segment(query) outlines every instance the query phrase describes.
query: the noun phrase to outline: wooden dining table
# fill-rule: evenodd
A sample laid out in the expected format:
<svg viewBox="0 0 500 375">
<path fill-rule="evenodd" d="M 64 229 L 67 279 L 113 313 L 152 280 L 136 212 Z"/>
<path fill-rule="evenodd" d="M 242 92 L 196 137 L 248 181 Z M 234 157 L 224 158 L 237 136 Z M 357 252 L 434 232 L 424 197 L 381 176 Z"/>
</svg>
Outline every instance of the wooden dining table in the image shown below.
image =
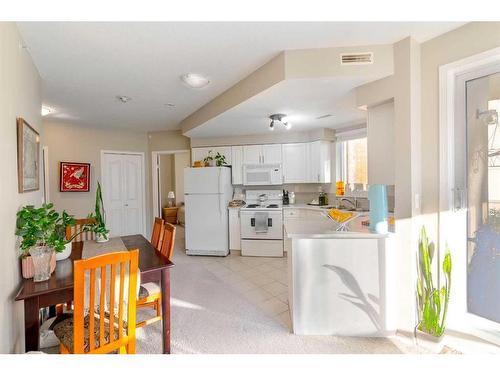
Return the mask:
<svg viewBox="0 0 500 375">
<path fill-rule="evenodd" d="M 49 280 L 42 282 L 35 282 L 31 279 L 23 279 L 20 289 L 15 298 L 16 301 L 24 301 L 25 345 L 25 351 L 39 351 L 40 321 L 40 309 L 73 300 L 73 261 L 81 259 L 84 242 L 72 242 L 72 252 L 69 258 L 57 262 L 56 268 Z M 174 264 L 157 251 L 146 238 L 141 235 L 121 236 L 122 241 L 128 250 L 139 249 L 139 267 L 141 275 L 141 283 L 156 282 L 160 284 L 162 296 L 163 354 L 170 354 L 170 269 Z"/>
</svg>

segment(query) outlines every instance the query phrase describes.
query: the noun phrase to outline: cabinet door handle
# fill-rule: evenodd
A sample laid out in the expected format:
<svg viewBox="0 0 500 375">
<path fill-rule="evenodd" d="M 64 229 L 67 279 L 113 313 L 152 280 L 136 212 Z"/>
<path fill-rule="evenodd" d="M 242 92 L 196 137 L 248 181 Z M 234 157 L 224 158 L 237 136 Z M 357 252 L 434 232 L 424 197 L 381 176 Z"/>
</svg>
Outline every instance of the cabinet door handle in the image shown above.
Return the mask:
<svg viewBox="0 0 500 375">
<path fill-rule="evenodd" d="M 319 183 L 320 181 L 320 174 L 317 175 L 318 181 Z"/>
</svg>

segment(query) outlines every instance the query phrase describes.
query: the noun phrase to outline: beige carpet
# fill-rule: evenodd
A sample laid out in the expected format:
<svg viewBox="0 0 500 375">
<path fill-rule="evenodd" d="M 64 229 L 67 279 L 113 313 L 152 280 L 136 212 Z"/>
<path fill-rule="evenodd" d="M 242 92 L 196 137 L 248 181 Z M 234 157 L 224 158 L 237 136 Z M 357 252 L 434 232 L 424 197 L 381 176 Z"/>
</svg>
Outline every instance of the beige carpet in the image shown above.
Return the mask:
<svg viewBox="0 0 500 375">
<path fill-rule="evenodd" d="M 287 326 L 261 309 L 258 305 L 250 301 L 241 293 L 235 291 L 229 283 L 209 270 L 210 259 L 184 255 L 183 228 L 179 228 L 174 259 L 175 267 L 171 272 L 172 298 L 171 337 L 172 353 L 311 353 L 402 353 L 390 340 L 382 338 L 348 338 L 328 336 L 299 336 L 291 334 Z M 161 353 L 161 324 L 156 323 L 137 330 L 137 353 Z"/>
</svg>

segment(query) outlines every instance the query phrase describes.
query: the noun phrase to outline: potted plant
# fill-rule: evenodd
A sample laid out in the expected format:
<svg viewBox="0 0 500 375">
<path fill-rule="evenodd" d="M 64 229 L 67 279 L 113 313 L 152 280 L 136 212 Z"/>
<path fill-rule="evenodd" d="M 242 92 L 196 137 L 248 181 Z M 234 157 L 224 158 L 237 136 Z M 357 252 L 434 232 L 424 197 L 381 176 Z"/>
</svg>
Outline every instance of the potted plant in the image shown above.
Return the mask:
<svg viewBox="0 0 500 375">
<path fill-rule="evenodd" d="M 416 289 L 417 308 L 418 322 L 415 328 L 415 336 L 431 342 L 439 343 L 444 336 L 445 326 L 450 294 L 452 261 L 449 249 L 447 248 L 442 264 L 442 271 L 445 277 L 445 281 L 443 286 L 437 285 L 435 287 L 431 267 L 435 250 L 434 243 L 429 242 L 424 226 L 422 228 L 419 242 L 418 263 L 417 261 L 418 275 Z"/>
<path fill-rule="evenodd" d="M 23 277 L 28 278 L 33 277 L 35 282 L 47 280 L 55 268 L 56 257 L 54 255 L 55 252 L 62 252 L 69 241 L 65 237 L 65 227 L 74 223 L 74 219 L 64 211 L 61 215 L 53 209 L 53 203 L 43 204 L 40 208 L 36 208 L 32 205 L 25 206 L 17 213 L 16 228 L 16 234 L 22 238 L 20 245 Z"/>
<path fill-rule="evenodd" d="M 214 157 L 217 168 L 218 167 L 222 166 L 227 165 L 227 163 L 224 155 L 223 155 L 218 152 L 217 151 L 215 158 Z"/>
<path fill-rule="evenodd" d="M 103 202 L 101 186 L 99 182 L 97 182 L 96 199 L 94 212 L 88 215 L 88 219 L 93 219 L 94 222 L 91 224 L 84 225 L 84 229 L 95 233 L 97 242 L 107 242 L 109 239 L 108 235 L 109 231 L 106 227 L 106 222 L 104 206 Z"/>
<path fill-rule="evenodd" d="M 214 157 L 212 155 L 212 151 L 211 149 L 208 153 L 207 157 L 204 158 L 203 161 L 206 167 L 207 166 L 214 166 Z"/>
</svg>

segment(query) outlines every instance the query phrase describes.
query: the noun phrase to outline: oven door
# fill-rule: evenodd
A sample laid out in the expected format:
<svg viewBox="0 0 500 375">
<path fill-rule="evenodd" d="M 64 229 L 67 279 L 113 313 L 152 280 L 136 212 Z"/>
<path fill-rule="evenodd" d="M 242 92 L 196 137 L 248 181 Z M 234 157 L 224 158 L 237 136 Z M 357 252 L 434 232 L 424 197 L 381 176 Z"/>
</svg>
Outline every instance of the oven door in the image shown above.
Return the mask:
<svg viewBox="0 0 500 375">
<path fill-rule="evenodd" d="M 241 239 L 274 239 L 279 240 L 283 239 L 282 215 L 280 211 L 240 211 L 241 227 Z M 265 212 L 268 214 L 267 221 L 267 231 L 256 231 L 256 222 L 255 213 L 257 212 Z"/>
</svg>

